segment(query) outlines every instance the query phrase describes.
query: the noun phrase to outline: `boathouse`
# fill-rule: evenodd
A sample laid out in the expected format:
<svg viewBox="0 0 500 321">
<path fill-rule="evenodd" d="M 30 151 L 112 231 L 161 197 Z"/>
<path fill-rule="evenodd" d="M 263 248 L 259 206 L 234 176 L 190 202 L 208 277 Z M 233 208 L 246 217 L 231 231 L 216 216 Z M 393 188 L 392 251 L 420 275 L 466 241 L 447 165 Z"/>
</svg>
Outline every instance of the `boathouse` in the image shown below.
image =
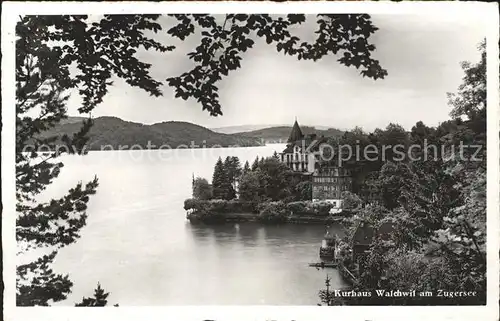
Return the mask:
<svg viewBox="0 0 500 321">
<path fill-rule="evenodd" d="M 362 257 L 368 254 L 371 246 L 377 237 L 378 238 L 386 241 L 390 240 L 391 235 L 395 230 L 395 223 L 390 222 L 386 222 L 382 223 L 378 229 L 375 229 L 370 223 L 362 221 L 356 229 L 352 239 L 352 250 L 353 248 L 352 257 L 352 261 L 355 265 L 359 272 L 359 262 Z"/>
</svg>

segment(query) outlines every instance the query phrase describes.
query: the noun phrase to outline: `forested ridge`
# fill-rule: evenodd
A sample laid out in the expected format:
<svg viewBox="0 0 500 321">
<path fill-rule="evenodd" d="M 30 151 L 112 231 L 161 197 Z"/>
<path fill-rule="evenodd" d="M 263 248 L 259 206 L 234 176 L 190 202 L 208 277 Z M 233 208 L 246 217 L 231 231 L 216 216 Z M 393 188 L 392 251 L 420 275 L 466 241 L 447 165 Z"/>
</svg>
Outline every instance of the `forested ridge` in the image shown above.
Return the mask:
<svg viewBox="0 0 500 321">
<path fill-rule="evenodd" d="M 250 131 L 236 133 L 239 135 L 247 137 L 253 137 L 261 139 L 265 141 L 274 142 L 279 142 L 286 143 L 292 128 L 291 126 L 276 126 L 272 127 Z M 318 138 L 322 136 L 327 137 L 339 137 L 343 135 L 345 131 L 340 130 L 335 128 L 323 129 L 317 129 L 312 126 L 301 126 L 301 129 L 304 135 L 308 135 L 315 134 Z"/>
<path fill-rule="evenodd" d="M 149 143 L 152 149 L 157 149 L 161 146 L 175 148 L 180 147 L 212 147 L 217 145 L 225 147 L 232 146 L 258 146 L 262 144 L 258 138 L 245 137 L 237 134 L 223 134 L 214 132 L 204 127 L 187 122 L 173 121 L 168 121 L 149 125 L 133 122 L 125 121 L 116 117 L 98 117 L 92 120 L 93 124 L 88 134 L 89 139 L 87 143 L 87 150 L 128 149 L 132 146 L 139 146 L 146 149 Z M 42 136 L 48 137 L 55 136 L 61 138 L 65 135 L 70 136 L 78 132 L 81 127 L 82 121 L 77 118 L 69 118 L 63 123 L 59 124 L 48 131 L 42 133 Z"/>
</svg>

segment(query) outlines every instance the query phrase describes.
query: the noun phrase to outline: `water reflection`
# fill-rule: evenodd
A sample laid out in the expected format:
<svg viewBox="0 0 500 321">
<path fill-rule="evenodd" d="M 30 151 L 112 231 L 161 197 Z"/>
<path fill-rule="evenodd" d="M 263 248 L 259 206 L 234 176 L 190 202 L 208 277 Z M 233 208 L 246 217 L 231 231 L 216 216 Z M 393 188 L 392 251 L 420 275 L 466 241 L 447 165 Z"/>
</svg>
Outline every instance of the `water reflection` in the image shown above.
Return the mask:
<svg viewBox="0 0 500 321">
<path fill-rule="evenodd" d="M 90 296 L 98 281 L 110 293 L 109 302 L 122 306 L 161 305 L 253 305 L 257 304 L 276 305 L 315 305 L 319 302 L 318 291 L 323 288 L 326 274 L 331 275 L 333 287 L 341 287 L 342 283 L 336 271 L 331 269 L 317 270 L 307 264 L 319 260 L 319 248 L 326 227 L 315 225 L 263 225 L 250 223 L 213 225 L 193 225 L 187 222 L 182 202 L 191 196 L 191 174 L 210 178 L 218 156 L 205 160 L 194 159 L 189 150 L 178 159 L 162 160 L 151 151 L 151 156 L 142 160 L 127 159 L 125 153 L 93 153 L 81 158 L 66 159 L 64 169 L 57 181 L 45 192 L 48 199 L 60 197 L 79 180 L 88 180 L 97 175 L 101 184 L 89 204 L 87 225 L 82 231 L 81 239 L 60 251 L 53 268 L 56 273 L 69 274 L 74 286 L 67 300 L 57 305 L 73 305 L 84 296 Z M 275 151 L 273 146 L 232 150 L 220 149 L 221 153 L 240 157 L 241 162 L 252 161 L 257 156 L 270 156 Z"/>
<path fill-rule="evenodd" d="M 318 242 L 319 245 L 327 229 L 321 225 L 300 225 L 296 224 L 276 225 L 264 225 L 257 223 L 235 223 L 213 224 L 201 224 L 203 223 L 194 224 L 186 223 L 185 227 L 187 232 L 192 234 L 193 240 L 202 240 L 208 237 L 214 237 L 219 243 L 232 242 L 237 239 L 243 243 L 254 243 L 260 240 L 266 241 L 270 244 L 283 244 L 290 243 L 290 244 Z M 332 225 L 331 230 L 340 235 L 344 234 L 340 225 Z"/>
<path fill-rule="evenodd" d="M 325 232 L 324 226 L 316 225 L 262 225 L 254 223 L 227 223 L 225 224 L 208 225 L 202 224 L 190 225 L 186 225 L 186 230 L 191 236 L 194 244 L 200 249 L 224 248 L 232 251 L 225 254 L 226 257 L 235 259 L 239 256 L 238 252 L 254 255 L 261 261 L 267 260 L 277 262 L 280 266 L 287 263 L 289 268 L 303 269 L 308 263 L 319 261 L 318 250 Z M 332 227 L 340 233 L 340 226 Z M 253 262 L 247 262 L 250 266 Z"/>
</svg>

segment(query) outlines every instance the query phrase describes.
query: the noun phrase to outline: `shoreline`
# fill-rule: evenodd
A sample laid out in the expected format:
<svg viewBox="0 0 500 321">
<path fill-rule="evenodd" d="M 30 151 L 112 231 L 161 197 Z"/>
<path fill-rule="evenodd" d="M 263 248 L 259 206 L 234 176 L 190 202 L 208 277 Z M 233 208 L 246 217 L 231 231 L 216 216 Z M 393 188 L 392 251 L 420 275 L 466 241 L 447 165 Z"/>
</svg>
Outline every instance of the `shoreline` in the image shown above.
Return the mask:
<svg viewBox="0 0 500 321">
<path fill-rule="evenodd" d="M 262 219 L 258 213 L 245 212 L 241 213 L 226 213 L 218 212 L 211 215 L 200 215 L 197 213 L 188 213 L 185 218 L 193 224 L 201 223 L 208 224 L 240 223 L 259 223 L 264 225 L 273 224 L 293 224 L 324 225 L 334 223 L 339 223 L 343 220 L 343 216 L 334 216 L 318 217 L 296 214 L 288 216 L 286 218 L 274 221 Z"/>
<path fill-rule="evenodd" d="M 186 199 L 184 203 L 184 208 L 186 212 L 186 219 L 193 223 L 200 222 L 210 223 L 239 222 L 245 222 L 294 224 L 328 224 L 340 222 L 347 216 L 353 214 L 348 211 L 344 211 L 337 213 L 330 213 L 331 208 L 331 204 L 327 203 L 321 203 L 315 204 L 310 201 L 304 201 L 284 203 L 285 202 L 253 202 L 234 200 L 229 201 L 225 200 L 208 200 Z"/>
</svg>

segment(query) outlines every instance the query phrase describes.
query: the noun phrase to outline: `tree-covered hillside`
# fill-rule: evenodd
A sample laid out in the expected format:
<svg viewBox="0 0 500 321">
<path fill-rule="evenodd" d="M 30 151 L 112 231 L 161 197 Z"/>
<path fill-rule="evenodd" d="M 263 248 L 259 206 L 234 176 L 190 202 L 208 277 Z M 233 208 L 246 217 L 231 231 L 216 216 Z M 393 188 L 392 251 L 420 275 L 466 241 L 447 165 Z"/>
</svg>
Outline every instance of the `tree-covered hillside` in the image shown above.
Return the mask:
<svg viewBox="0 0 500 321">
<path fill-rule="evenodd" d="M 204 127 L 193 124 L 192 123 L 171 121 L 149 125 L 125 121 L 116 117 L 99 117 L 93 120 L 93 125 L 88 135 L 90 139 L 87 144 L 87 150 L 116 149 L 129 149 L 134 145 L 144 148 L 148 148 L 148 142 L 151 149 L 157 149 L 161 146 L 174 148 L 184 145 L 191 147 L 194 143 L 195 147 L 212 147 L 217 144 L 224 147 L 231 146 L 256 146 L 260 145 L 259 139 L 235 135 L 223 134 L 214 132 Z M 51 136 L 56 135 L 60 137 L 64 135 L 70 136 L 77 132 L 82 127 L 81 120 L 72 121 L 72 116 L 64 122 L 62 122 L 47 132 L 43 133 L 44 136 Z"/>
<path fill-rule="evenodd" d="M 259 138 L 267 142 L 286 142 L 293 127 L 289 126 L 278 126 L 274 127 L 267 128 L 246 132 L 236 133 L 241 136 Z M 301 126 L 301 129 L 304 135 L 315 134 L 319 137 L 321 136 L 330 137 L 339 137 L 343 135 L 344 131 L 338 129 L 332 128 L 325 130 L 320 130 L 310 126 Z"/>
</svg>

